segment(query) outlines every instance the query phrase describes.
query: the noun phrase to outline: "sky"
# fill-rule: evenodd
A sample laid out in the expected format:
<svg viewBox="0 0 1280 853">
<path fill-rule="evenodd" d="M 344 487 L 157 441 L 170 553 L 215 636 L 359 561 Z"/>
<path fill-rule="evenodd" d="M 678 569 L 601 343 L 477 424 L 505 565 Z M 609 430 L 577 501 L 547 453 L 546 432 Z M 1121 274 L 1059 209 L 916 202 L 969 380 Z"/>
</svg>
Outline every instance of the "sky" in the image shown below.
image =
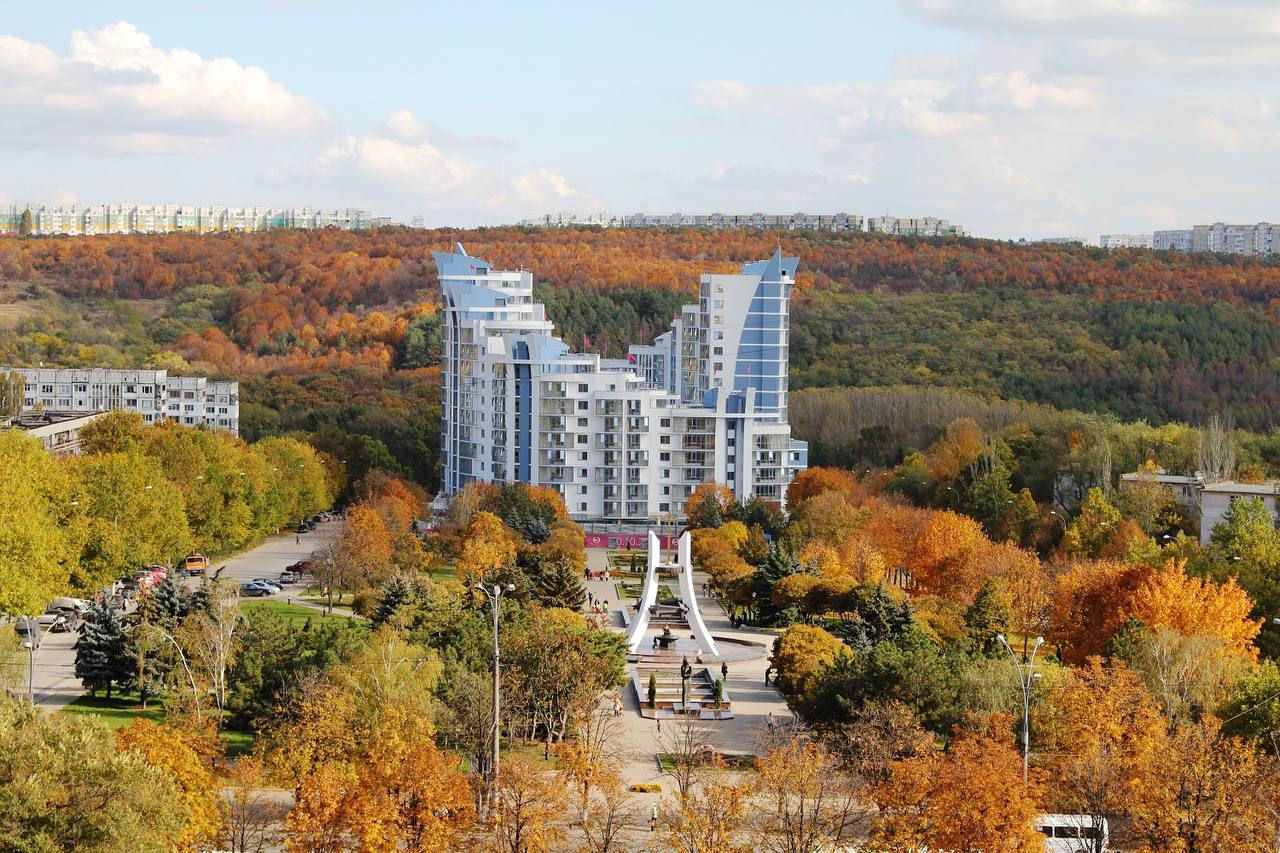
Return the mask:
<svg viewBox="0 0 1280 853">
<path fill-rule="evenodd" d="M 1280 218 L 1276 165 L 1280 149 L 1280 4 L 1272 0 L 856 0 L 796 4 L 710 1 L 645 3 L 244 0 L 106 3 L 65 0 L 11 8 L 0 22 L 0 203 L 141 203 L 362 207 L 400 220 L 459 226 L 508 223 L 549 212 L 836 212 L 946 217 L 979 236 L 1010 238 L 1137 232 L 1216 221 L 1253 222 Z"/>
</svg>

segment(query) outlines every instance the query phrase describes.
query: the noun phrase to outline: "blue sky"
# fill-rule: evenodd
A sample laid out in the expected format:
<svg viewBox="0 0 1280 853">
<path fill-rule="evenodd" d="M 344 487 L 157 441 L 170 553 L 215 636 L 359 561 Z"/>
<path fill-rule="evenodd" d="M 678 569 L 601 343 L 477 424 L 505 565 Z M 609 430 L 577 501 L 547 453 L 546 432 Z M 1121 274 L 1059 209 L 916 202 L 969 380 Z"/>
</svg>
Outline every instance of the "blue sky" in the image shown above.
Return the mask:
<svg viewBox="0 0 1280 853">
<path fill-rule="evenodd" d="M 945 216 L 985 236 L 1084 236 L 1212 221 L 1273 219 L 1280 132 L 1274 83 L 1280 62 L 1280 6 L 1258 0 L 913 0 L 829 3 L 363 3 L 229 0 L 221 3 L 27 4 L 0 23 L 0 202 L 33 200 L 359 206 L 403 219 L 421 214 L 429 224 L 496 224 L 550 211 L 819 212 Z"/>
</svg>

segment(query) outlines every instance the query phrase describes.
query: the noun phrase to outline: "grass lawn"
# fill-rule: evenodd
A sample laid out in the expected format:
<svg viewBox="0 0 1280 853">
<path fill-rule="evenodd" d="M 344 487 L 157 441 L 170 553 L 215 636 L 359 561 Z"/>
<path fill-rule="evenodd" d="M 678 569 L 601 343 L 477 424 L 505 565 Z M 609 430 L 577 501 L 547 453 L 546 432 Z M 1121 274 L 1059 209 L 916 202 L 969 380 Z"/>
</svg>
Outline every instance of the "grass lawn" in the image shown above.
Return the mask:
<svg viewBox="0 0 1280 853">
<path fill-rule="evenodd" d="M 139 698 L 136 694 L 114 695 L 108 700 L 103 694 L 95 697 L 85 694 L 66 706 L 60 713 L 72 715 L 95 717 L 114 730 L 128 725 L 137 719 L 145 719 L 158 723 L 164 722 L 165 716 L 161 699 L 157 698 L 150 700 L 146 709 L 142 709 Z M 255 736 L 249 732 L 230 730 L 222 730 L 219 735 L 228 756 L 233 757 L 246 754 L 251 751 Z"/>
<path fill-rule="evenodd" d="M 619 596 L 622 600 L 633 599 L 639 599 L 643 589 L 643 583 L 635 583 L 621 582 L 615 585 Z M 657 594 L 658 600 L 668 600 L 676 597 L 669 586 L 665 584 L 659 584 Z"/>
<path fill-rule="evenodd" d="M 292 604 L 272 599 L 242 600 L 240 607 L 242 611 L 259 610 L 273 612 L 286 618 L 291 625 L 300 626 L 310 619 L 314 620 L 325 619 L 345 619 L 349 617 L 334 614 L 328 615 L 314 607 L 298 604 Z"/>
<path fill-rule="evenodd" d="M 458 580 L 457 566 L 451 564 L 432 570 L 426 574 L 430 580 L 440 582 L 453 582 Z"/>
</svg>

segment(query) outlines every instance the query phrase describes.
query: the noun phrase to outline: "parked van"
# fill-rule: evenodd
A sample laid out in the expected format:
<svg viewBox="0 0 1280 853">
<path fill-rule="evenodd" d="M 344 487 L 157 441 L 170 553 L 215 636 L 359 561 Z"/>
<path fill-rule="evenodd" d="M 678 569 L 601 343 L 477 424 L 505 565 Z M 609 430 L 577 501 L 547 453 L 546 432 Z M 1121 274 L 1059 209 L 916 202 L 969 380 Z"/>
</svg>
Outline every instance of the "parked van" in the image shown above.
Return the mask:
<svg viewBox="0 0 1280 853">
<path fill-rule="evenodd" d="M 1105 853 L 1109 848 L 1109 828 L 1105 818 L 1082 814 L 1041 814 L 1035 820 L 1035 828 L 1045 836 L 1045 853 Z"/>
<path fill-rule="evenodd" d="M 187 574 L 195 576 L 204 574 L 208 567 L 208 560 L 206 556 L 200 553 L 193 553 L 184 558 L 183 569 Z"/>
</svg>

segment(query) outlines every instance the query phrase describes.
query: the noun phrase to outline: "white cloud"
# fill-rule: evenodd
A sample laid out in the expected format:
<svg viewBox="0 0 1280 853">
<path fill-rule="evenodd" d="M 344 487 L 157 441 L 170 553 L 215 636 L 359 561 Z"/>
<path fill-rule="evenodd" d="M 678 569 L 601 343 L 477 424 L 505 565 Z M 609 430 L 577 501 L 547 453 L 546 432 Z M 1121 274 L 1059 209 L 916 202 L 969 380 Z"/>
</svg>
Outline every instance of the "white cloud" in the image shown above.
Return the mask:
<svg viewBox="0 0 1280 853">
<path fill-rule="evenodd" d="M 130 23 L 120 22 L 92 32 L 73 31 L 66 56 L 60 56 L 46 46 L 0 34 L 0 138 L 14 146 L 66 146 L 134 153 L 203 152 L 239 138 L 278 138 L 308 134 L 329 125 L 328 117 L 311 101 L 290 91 L 257 66 L 244 66 L 229 58 L 206 59 L 185 49 L 164 50 L 152 45 L 149 37 Z"/>
<path fill-rule="evenodd" d="M 407 109 L 392 113 L 379 131 L 363 136 L 348 136 L 326 148 L 301 165 L 267 170 L 262 176 L 271 184 L 333 184 L 360 198 L 373 194 L 397 199 L 397 207 L 448 212 L 459 217 L 480 222 L 511 221 L 573 204 L 589 207 L 599 207 L 599 200 L 570 186 L 566 178 L 546 169 L 533 169 L 508 177 L 498 167 L 446 153 L 429 140 L 443 134 L 414 117 Z"/>
</svg>

